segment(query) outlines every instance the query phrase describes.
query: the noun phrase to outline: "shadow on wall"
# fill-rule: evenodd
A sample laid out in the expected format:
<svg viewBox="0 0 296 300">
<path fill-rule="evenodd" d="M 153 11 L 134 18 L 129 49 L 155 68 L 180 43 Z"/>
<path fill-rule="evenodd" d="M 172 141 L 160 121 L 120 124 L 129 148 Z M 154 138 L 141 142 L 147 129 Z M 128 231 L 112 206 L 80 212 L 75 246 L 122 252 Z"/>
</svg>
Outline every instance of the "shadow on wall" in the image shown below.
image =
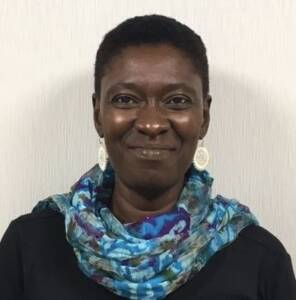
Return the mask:
<svg viewBox="0 0 296 300">
<path fill-rule="evenodd" d="M 227 196 L 237 199 L 255 209 L 255 213 L 265 226 L 275 232 L 281 232 L 296 225 L 291 216 L 287 216 L 292 201 L 291 194 L 293 187 L 291 181 L 287 182 L 286 178 L 290 178 L 293 173 L 292 166 L 288 159 L 291 155 L 290 141 L 285 118 L 286 113 L 279 102 L 280 96 L 270 89 L 258 84 L 249 78 L 226 73 L 220 70 L 214 70 L 211 79 L 211 92 L 213 96 L 210 127 L 207 142 L 212 155 L 211 168 L 215 179 L 214 190 L 215 194 L 223 193 Z M 284 218 L 286 223 L 281 222 Z"/>
<path fill-rule="evenodd" d="M 29 184 L 30 188 L 27 195 L 33 203 L 42 196 L 47 196 L 49 191 L 52 193 L 68 192 L 70 186 L 89 168 L 96 163 L 97 145 L 97 134 L 93 123 L 92 106 L 92 101 L 91 97 L 93 92 L 92 72 L 79 74 L 67 81 L 64 78 L 58 82 L 52 83 L 50 91 L 47 87 L 38 95 L 31 95 L 39 104 L 35 107 L 30 109 L 27 118 L 25 130 L 23 130 L 22 145 L 26 145 L 23 155 L 23 161 L 27 167 L 24 170 L 30 170 L 31 175 L 24 171 L 23 175 L 27 185 Z"/>
</svg>

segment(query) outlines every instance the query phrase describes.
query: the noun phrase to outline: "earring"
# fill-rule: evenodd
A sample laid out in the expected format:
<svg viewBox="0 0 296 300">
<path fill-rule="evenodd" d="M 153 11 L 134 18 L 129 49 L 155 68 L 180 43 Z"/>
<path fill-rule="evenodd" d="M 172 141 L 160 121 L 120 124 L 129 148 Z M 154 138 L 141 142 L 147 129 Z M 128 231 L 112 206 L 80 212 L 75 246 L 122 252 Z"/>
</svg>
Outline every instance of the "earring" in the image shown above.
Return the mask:
<svg viewBox="0 0 296 300">
<path fill-rule="evenodd" d="M 201 144 L 200 146 L 198 145 L 195 153 L 194 156 L 193 162 L 195 167 L 200 171 L 201 171 L 205 170 L 209 162 L 209 153 L 206 147 L 203 146 L 203 139 L 201 140 Z"/>
<path fill-rule="evenodd" d="M 98 158 L 98 163 L 101 170 L 104 171 L 106 169 L 107 161 L 108 157 L 104 140 L 103 138 L 99 137 L 99 141 Z"/>
</svg>

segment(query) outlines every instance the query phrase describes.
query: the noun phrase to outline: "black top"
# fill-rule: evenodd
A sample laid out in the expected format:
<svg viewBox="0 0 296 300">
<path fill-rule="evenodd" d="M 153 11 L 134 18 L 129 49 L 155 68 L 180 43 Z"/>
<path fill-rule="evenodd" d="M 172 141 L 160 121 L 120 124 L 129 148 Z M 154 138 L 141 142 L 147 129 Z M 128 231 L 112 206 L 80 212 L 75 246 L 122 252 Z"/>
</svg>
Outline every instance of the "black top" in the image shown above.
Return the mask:
<svg viewBox="0 0 296 300">
<path fill-rule="evenodd" d="M 0 300 L 79 300 L 124 299 L 106 290 L 84 275 L 79 268 L 72 248 L 65 238 L 64 221 L 64 216 L 49 209 L 41 212 L 24 215 L 11 222 L 0 243 Z M 240 232 L 239 236 L 235 241 L 218 252 L 211 258 L 204 268 L 189 281 L 173 293 L 169 294 L 166 299 L 174 300 L 178 299 L 193 300 L 296 300 L 296 285 L 290 257 L 279 240 L 262 227 L 251 225 Z"/>
</svg>

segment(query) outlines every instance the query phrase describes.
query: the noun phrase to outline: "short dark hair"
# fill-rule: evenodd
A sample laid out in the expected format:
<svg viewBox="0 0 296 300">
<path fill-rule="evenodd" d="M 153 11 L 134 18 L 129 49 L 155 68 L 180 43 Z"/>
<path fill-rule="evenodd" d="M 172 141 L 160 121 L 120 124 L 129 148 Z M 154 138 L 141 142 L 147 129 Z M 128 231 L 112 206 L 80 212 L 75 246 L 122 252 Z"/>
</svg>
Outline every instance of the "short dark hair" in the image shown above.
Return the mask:
<svg viewBox="0 0 296 300">
<path fill-rule="evenodd" d="M 207 96 L 209 92 L 209 69 L 205 46 L 200 36 L 187 26 L 172 18 L 160 15 L 152 14 L 154 15 L 137 16 L 126 20 L 107 33 L 104 37 L 97 51 L 95 65 L 95 71 L 94 78 L 95 82 L 94 86 L 96 94 L 100 95 L 100 90 L 101 80 L 108 65 L 115 56 L 126 47 L 147 44 L 168 44 L 173 46 L 182 51 L 192 62 L 194 67 L 200 76 L 202 81 L 203 95 Z"/>
</svg>

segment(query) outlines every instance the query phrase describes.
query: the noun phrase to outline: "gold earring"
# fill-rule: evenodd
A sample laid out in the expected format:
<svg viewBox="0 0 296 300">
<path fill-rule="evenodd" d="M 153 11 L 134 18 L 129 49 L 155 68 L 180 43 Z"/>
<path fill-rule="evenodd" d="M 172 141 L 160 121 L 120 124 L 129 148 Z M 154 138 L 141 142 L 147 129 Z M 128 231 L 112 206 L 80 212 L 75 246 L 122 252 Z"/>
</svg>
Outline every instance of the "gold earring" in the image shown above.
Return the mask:
<svg viewBox="0 0 296 300">
<path fill-rule="evenodd" d="M 209 158 L 209 153 L 207 149 L 203 144 L 204 144 L 203 139 L 201 141 L 201 145 L 198 145 L 195 153 L 194 156 L 193 162 L 195 167 L 200 171 L 201 171 L 205 170 L 209 162 L 210 156 Z"/>
</svg>

